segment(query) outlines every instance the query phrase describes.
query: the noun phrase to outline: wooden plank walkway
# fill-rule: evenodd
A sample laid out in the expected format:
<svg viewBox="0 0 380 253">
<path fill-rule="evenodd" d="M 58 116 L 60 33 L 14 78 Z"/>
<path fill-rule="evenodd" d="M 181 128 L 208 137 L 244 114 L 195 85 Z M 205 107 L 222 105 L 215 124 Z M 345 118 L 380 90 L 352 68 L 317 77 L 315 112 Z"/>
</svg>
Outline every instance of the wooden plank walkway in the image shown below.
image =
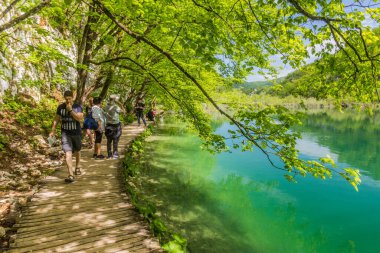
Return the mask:
<svg viewBox="0 0 380 253">
<path fill-rule="evenodd" d="M 76 182 L 67 185 L 63 180 L 67 175 L 66 168 L 63 166 L 51 176 L 46 179 L 46 183 L 34 197 L 22 213 L 22 216 L 15 226 L 17 230 L 17 237 L 8 252 L 139 252 L 162 252 L 158 241 L 149 231 L 147 225 L 129 202 L 127 197 L 123 190 L 119 166 L 121 166 L 123 155 L 118 159 L 96 160 L 92 159 L 93 150 L 82 149 L 82 175 L 76 177 Z M 123 133 L 119 145 L 119 151 L 121 155 L 127 144 L 144 129 L 134 124 L 123 127 Z M 105 137 L 103 141 L 102 154 L 106 153 Z"/>
</svg>

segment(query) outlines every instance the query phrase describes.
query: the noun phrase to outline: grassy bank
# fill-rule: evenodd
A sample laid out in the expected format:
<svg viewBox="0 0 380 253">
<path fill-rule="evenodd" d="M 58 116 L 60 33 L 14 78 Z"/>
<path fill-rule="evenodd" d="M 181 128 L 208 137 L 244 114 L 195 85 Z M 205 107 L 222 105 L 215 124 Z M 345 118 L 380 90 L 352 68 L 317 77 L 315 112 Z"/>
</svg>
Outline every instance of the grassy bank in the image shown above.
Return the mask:
<svg viewBox="0 0 380 253">
<path fill-rule="evenodd" d="M 187 240 L 169 229 L 159 217 L 156 212 L 156 206 L 144 196 L 144 193 L 139 186 L 143 183 L 139 177 L 143 166 L 147 166 L 140 159 L 144 152 L 144 140 L 152 134 L 153 127 L 150 126 L 139 136 L 132 142 L 126 153 L 123 163 L 123 173 L 126 190 L 131 198 L 131 202 L 149 223 L 152 231 L 159 240 L 161 245 L 167 252 L 176 253 L 186 253 Z"/>
</svg>

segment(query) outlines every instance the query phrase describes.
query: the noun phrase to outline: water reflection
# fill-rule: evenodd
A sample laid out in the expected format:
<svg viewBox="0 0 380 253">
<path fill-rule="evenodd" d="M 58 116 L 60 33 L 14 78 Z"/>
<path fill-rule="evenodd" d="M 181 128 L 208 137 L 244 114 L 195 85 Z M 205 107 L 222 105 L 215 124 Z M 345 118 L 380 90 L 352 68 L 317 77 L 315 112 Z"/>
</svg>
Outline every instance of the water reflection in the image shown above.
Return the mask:
<svg viewBox="0 0 380 253">
<path fill-rule="evenodd" d="M 219 192 L 222 199 L 228 200 L 231 192 L 225 190 L 240 187 L 229 187 L 230 185 L 241 186 L 241 178 L 230 177 L 223 183 L 219 185 L 205 180 L 214 166 L 215 158 L 206 152 L 201 152 L 198 141 L 193 138 L 181 138 L 179 150 L 178 143 L 175 139 L 161 136 L 150 139 L 145 158 L 151 161 L 150 166 L 146 166 L 142 178 L 146 192 L 154 193 L 151 200 L 157 204 L 162 217 L 171 228 L 179 232 L 189 239 L 189 248 L 191 252 L 254 252 L 246 240 L 242 240 L 245 232 L 241 230 L 240 219 L 232 215 L 226 215 L 222 210 L 231 206 L 240 206 L 244 211 L 251 204 L 249 199 L 245 198 L 246 194 L 242 194 L 240 198 L 234 198 L 235 203 L 229 203 L 225 201 L 220 201 L 213 192 Z M 170 152 L 171 148 L 179 154 L 174 155 Z M 184 145 L 188 152 L 183 152 Z M 150 181 L 149 178 L 156 178 Z"/>
<path fill-rule="evenodd" d="M 377 215 L 380 211 L 380 189 L 367 184 L 360 187 L 360 192 L 355 192 L 342 178 L 324 181 L 307 178 L 299 180 L 299 184 L 290 184 L 282 176 L 283 171 L 274 170 L 260 153 L 242 153 L 237 151 L 216 155 L 212 155 L 200 149 L 200 141 L 179 125 L 166 125 L 149 139 L 146 148 L 144 169 L 139 178 L 143 192 L 157 205 L 159 213 L 169 226 L 186 237 L 191 252 L 247 252 L 269 253 L 278 252 L 301 253 L 316 252 L 320 253 L 343 252 L 371 253 L 376 252 L 380 246 L 380 219 Z M 301 144 L 301 151 L 307 149 L 318 150 L 322 153 L 327 152 L 337 154 L 339 162 L 349 163 L 356 167 L 367 168 L 359 165 L 367 158 L 362 150 L 363 155 L 357 159 L 344 154 L 345 150 L 354 154 L 352 148 L 361 144 L 350 144 L 353 140 L 358 141 L 362 131 L 365 139 L 362 149 L 367 149 L 366 144 L 377 148 L 377 144 L 369 137 L 377 131 L 375 126 L 370 130 L 373 119 L 359 118 L 368 124 L 360 124 L 356 121 L 350 121 L 347 116 L 343 117 L 339 114 L 335 117 L 328 114 L 317 114 L 306 118 L 303 132 L 308 138 Z M 229 128 L 229 124 L 219 125 L 218 131 L 222 133 Z M 314 158 L 306 152 L 302 155 L 307 159 Z M 368 169 L 372 177 L 376 167 L 372 165 L 373 170 Z M 337 125 L 341 122 L 347 122 L 346 127 Z"/>
<path fill-rule="evenodd" d="M 351 111 L 347 110 L 342 113 L 333 111 L 314 113 L 306 117 L 303 121 L 302 131 L 304 136 L 311 137 L 319 144 L 330 149 L 330 151 L 339 155 L 339 162 L 349 164 L 354 167 L 359 167 L 365 175 L 366 173 L 375 180 L 380 180 L 380 156 L 378 155 L 380 150 L 380 142 L 377 141 L 380 134 L 380 112 L 376 112 L 372 118 L 364 112 Z"/>
</svg>

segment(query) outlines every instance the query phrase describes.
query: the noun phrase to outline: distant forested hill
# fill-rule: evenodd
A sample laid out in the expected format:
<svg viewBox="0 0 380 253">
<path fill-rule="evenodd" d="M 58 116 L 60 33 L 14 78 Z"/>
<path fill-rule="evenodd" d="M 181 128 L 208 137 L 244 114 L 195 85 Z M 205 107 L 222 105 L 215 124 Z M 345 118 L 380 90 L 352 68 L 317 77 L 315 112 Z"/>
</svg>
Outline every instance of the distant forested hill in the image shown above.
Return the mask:
<svg viewBox="0 0 380 253">
<path fill-rule="evenodd" d="M 259 81 L 247 82 L 243 84 L 237 84 L 233 87 L 241 89 L 244 93 L 249 94 L 253 93 L 252 92 L 256 93 L 260 93 L 267 89 L 267 88 L 271 86 L 275 83 L 278 83 L 282 81 L 282 80 L 287 77 L 281 77 L 279 78 L 274 80 L 264 81 Z"/>
<path fill-rule="evenodd" d="M 322 83 L 329 85 L 341 77 L 339 75 L 326 77 L 320 70 L 320 65 L 326 64 L 326 60 L 318 60 L 290 73 L 286 76 L 275 79 L 266 81 L 261 81 L 247 82 L 243 84 L 236 84 L 235 88 L 241 89 L 245 93 L 249 95 L 253 93 L 258 94 L 268 94 L 276 96 L 284 97 L 291 95 L 306 97 L 323 98 L 326 96 Z"/>
</svg>

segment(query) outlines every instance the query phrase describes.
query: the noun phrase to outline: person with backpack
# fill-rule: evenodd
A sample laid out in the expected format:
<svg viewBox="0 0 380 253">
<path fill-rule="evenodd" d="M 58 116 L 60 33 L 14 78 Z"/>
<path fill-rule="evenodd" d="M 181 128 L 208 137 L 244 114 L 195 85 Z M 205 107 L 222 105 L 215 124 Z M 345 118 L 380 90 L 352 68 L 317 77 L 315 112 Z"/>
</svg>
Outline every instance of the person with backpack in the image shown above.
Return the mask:
<svg viewBox="0 0 380 253">
<path fill-rule="evenodd" d="M 137 118 L 139 127 L 140 125 L 140 120 L 141 118 L 145 126 L 147 125 L 144 115 L 145 103 L 144 105 L 143 99 L 139 97 L 136 102 L 135 107 L 135 111 Z"/>
<path fill-rule="evenodd" d="M 98 127 L 95 131 L 95 145 L 93 158 L 98 159 L 104 159 L 105 157 L 101 153 L 101 146 L 102 138 L 105 128 L 106 118 L 105 120 L 103 109 L 101 108 L 101 104 L 102 100 L 100 97 L 96 97 L 93 101 L 94 105 L 92 108 L 92 117 L 96 122 Z"/>
<path fill-rule="evenodd" d="M 122 128 L 121 123 L 119 117 L 121 111 L 124 111 L 122 106 L 117 105 L 118 99 L 119 97 L 116 95 L 110 95 L 108 103 L 104 110 L 106 118 L 106 124 L 105 135 L 107 139 L 107 147 L 108 159 L 112 158 L 116 159 L 119 157 L 118 150 L 118 145 L 120 137 L 122 133 Z"/>
<path fill-rule="evenodd" d="M 52 137 L 55 135 L 55 131 L 58 123 L 60 123 L 61 127 L 61 132 L 62 148 L 65 153 L 65 158 L 68 174 L 68 176 L 64 182 L 71 183 L 75 181 L 74 175 L 81 175 L 80 164 L 81 136 L 81 125 L 80 123 L 83 119 L 83 114 L 81 105 L 73 103 L 73 93 L 70 91 L 65 91 L 64 94 L 65 103 L 60 104 L 57 109 L 55 117 L 53 123 L 51 132 L 48 136 Z M 75 169 L 73 172 L 72 159 L 73 153 L 76 159 Z"/>
<path fill-rule="evenodd" d="M 92 149 L 94 148 L 94 133 L 92 127 L 88 124 L 84 124 L 83 126 L 84 132 L 84 136 L 88 136 L 89 140 L 89 148 Z M 91 112 L 94 104 L 93 103 L 93 97 L 91 97 L 88 99 L 88 103 L 85 108 L 85 122 L 88 122 L 92 116 Z"/>
<path fill-rule="evenodd" d="M 148 120 L 153 122 L 154 125 L 156 122 L 155 118 L 157 113 L 156 110 L 156 106 L 155 101 L 152 101 L 150 107 L 150 108 L 147 114 L 146 115 Z"/>
</svg>

